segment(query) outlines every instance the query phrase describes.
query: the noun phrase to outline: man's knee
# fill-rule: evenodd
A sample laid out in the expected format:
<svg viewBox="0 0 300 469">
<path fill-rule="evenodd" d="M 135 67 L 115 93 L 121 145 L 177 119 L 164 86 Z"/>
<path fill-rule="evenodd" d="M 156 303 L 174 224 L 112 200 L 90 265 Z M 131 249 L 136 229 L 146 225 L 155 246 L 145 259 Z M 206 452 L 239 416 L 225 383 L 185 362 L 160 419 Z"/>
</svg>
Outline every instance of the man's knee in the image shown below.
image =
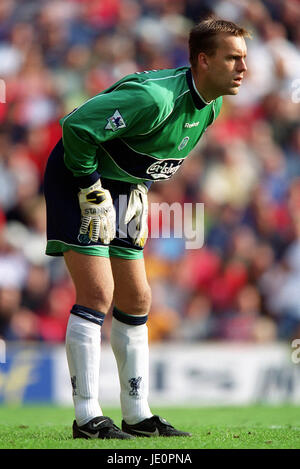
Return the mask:
<svg viewBox="0 0 300 469">
<path fill-rule="evenodd" d="M 114 284 L 111 268 L 110 260 L 106 258 L 102 257 L 84 255 L 74 251 L 67 251 L 64 255 L 65 261 L 76 289 L 76 304 L 101 312 L 105 314 L 108 312 L 112 303 Z"/>
<path fill-rule="evenodd" d="M 145 285 L 142 290 L 141 287 L 135 291 L 130 292 L 125 297 L 117 299 L 115 306 L 119 309 L 125 313 L 129 314 L 140 315 L 148 314 L 150 309 L 152 296 L 151 295 L 151 289 L 149 285 Z"/>
<path fill-rule="evenodd" d="M 137 293 L 136 298 L 136 305 L 133 305 L 132 313 L 130 314 L 148 314 L 150 309 L 152 296 L 151 295 L 151 291 L 150 286 L 147 285 L 143 290 Z"/>
<path fill-rule="evenodd" d="M 100 286 L 94 286 L 89 289 L 81 289 L 77 294 L 77 303 L 78 303 L 104 313 L 105 314 L 108 312 L 111 306 L 113 298 L 113 287 L 108 287 L 104 288 Z"/>
</svg>

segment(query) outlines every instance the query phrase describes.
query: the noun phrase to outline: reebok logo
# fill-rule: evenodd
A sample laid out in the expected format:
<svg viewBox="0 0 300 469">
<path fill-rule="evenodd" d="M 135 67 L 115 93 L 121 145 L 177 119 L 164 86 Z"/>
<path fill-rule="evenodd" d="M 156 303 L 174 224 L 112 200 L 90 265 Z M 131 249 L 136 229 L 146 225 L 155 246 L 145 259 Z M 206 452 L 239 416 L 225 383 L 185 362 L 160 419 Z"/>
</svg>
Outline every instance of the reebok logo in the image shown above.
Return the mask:
<svg viewBox="0 0 300 469">
<path fill-rule="evenodd" d="M 198 120 L 197 122 L 191 123 L 185 123 L 184 127 L 187 128 L 191 128 L 196 127 L 198 126 L 200 122 Z"/>
</svg>

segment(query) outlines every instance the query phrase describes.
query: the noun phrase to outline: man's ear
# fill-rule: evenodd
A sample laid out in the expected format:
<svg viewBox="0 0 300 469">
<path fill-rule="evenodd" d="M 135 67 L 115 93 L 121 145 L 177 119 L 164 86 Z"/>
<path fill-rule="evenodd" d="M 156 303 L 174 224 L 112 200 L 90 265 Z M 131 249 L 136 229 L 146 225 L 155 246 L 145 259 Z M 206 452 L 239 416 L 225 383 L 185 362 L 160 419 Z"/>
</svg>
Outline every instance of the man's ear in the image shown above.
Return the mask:
<svg viewBox="0 0 300 469">
<path fill-rule="evenodd" d="M 209 68 L 208 57 L 204 52 L 200 52 L 198 55 L 198 66 L 200 70 L 207 71 Z"/>
</svg>

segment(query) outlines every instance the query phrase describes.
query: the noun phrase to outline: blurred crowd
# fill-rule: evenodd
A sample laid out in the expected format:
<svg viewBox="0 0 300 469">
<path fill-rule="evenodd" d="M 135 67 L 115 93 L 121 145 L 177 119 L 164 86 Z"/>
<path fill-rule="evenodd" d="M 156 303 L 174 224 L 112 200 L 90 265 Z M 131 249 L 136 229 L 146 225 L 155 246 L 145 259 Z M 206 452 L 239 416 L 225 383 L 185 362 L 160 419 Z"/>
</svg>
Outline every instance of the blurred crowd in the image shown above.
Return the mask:
<svg viewBox="0 0 300 469">
<path fill-rule="evenodd" d="M 53 342 L 63 342 L 70 309 L 75 300 L 73 287 L 62 258 L 45 257 L 46 229 L 43 175 L 49 153 L 62 134 L 58 119 L 126 74 L 150 69 L 173 68 L 188 65 L 187 37 L 191 26 L 210 13 L 236 22 L 251 30 L 253 38 L 248 41 L 247 74 L 237 97 L 225 97 L 221 115 L 171 181 L 153 184 L 149 195 L 151 215 L 159 217 L 161 229 L 164 222 L 162 215 L 156 215 L 151 209 L 153 203 L 181 204 L 183 214 L 186 204 L 195 208 L 197 203 L 204 203 L 204 242 L 201 248 L 187 250 L 185 238 L 176 236 L 176 220 L 170 239 L 149 237 L 145 251 L 146 267 L 153 294 L 153 302 L 148 324 L 150 341 L 235 341 L 263 343 L 300 337 L 300 0 L 4 0 L 0 4 L 0 240 L 0 336 L 6 340 L 35 340 Z M 104 341 L 109 339 L 110 316 L 103 325 Z"/>
</svg>

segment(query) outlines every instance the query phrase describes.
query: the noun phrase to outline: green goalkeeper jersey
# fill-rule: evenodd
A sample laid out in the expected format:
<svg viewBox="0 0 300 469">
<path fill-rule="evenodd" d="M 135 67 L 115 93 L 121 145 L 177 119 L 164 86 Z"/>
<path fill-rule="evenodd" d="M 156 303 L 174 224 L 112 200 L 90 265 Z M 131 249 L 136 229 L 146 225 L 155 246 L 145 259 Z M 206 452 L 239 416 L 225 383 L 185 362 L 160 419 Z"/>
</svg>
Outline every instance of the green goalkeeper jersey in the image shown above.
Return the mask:
<svg viewBox="0 0 300 469">
<path fill-rule="evenodd" d="M 87 101 L 60 121 L 62 126 L 65 164 L 75 177 L 83 178 L 97 172 L 101 177 L 135 183 L 146 181 L 160 181 L 169 179 L 179 168 L 184 160 L 195 146 L 209 125 L 216 119 L 222 104 L 222 96 L 207 104 L 202 98 L 195 87 L 190 67 L 143 72 L 128 75 L 107 89 Z"/>
</svg>

